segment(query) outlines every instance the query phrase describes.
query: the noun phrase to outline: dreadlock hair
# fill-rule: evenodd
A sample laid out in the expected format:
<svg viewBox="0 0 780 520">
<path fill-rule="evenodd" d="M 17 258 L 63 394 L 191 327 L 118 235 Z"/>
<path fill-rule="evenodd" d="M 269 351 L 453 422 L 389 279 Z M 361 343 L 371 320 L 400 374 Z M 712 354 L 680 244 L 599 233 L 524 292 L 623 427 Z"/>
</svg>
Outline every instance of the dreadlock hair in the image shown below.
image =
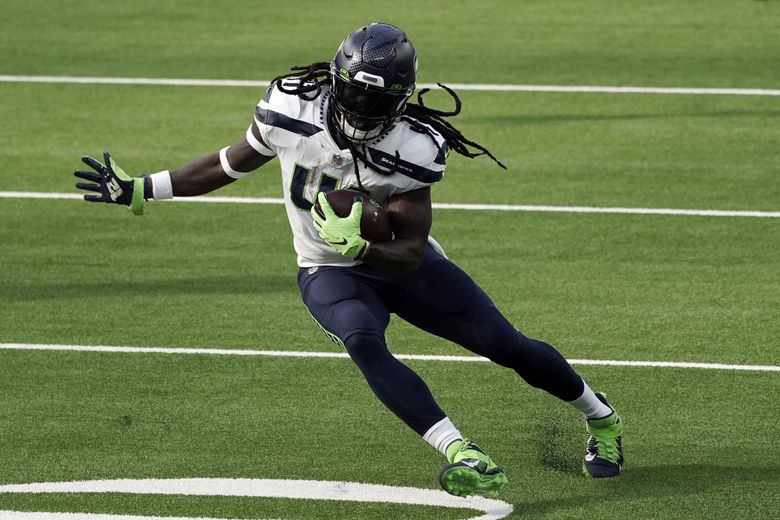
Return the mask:
<svg viewBox="0 0 780 520">
<path fill-rule="evenodd" d="M 316 62 L 306 66 L 295 66 L 290 69 L 292 72 L 275 77 L 271 82 L 271 86 L 276 82 L 278 90 L 289 95 L 297 95 L 302 98 L 311 101 L 317 98 L 321 92 L 323 86 L 329 85 L 330 79 L 330 62 Z M 282 80 L 288 78 L 300 78 L 297 86 L 289 89 L 284 86 Z M 314 94 L 306 95 L 312 92 Z"/>
<path fill-rule="evenodd" d="M 443 118 L 458 115 L 461 111 L 462 103 L 454 90 L 441 83 L 436 84 L 448 93 L 455 102 L 455 110 L 448 112 L 438 110 L 425 106 L 422 96 L 431 90 L 427 88 L 421 89 L 417 95 L 417 104 L 407 103 L 403 114 L 401 118 L 411 124 L 413 128 L 420 127 L 419 123 L 424 123 L 435 129 L 445 140 L 449 148 L 466 157 L 473 158 L 482 155 L 488 155 L 500 168 L 507 169 L 505 165 L 500 161 L 486 148 L 474 141 L 469 140 L 453 125 Z M 433 139 L 428 128 L 421 127 Z M 472 152 L 468 147 L 476 148 L 478 152 Z"/>
<path fill-rule="evenodd" d="M 409 123 L 414 130 L 427 135 L 438 148 L 432 128 L 442 136 L 450 149 L 465 157 L 472 158 L 482 155 L 487 155 L 501 168 L 506 169 L 505 165 L 496 158 L 488 149 L 477 143 L 468 139 L 455 127 L 446 118 L 458 115 L 461 111 L 462 103 L 455 91 L 440 83 L 436 83 L 453 98 L 456 107 L 451 111 L 444 111 L 431 108 L 424 104 L 423 97 L 431 89 L 425 88 L 417 93 L 417 103 L 406 103 L 401 119 Z M 306 66 L 294 66 L 289 73 L 278 76 L 272 80 L 271 84 L 276 83 L 278 90 L 289 95 L 296 95 L 308 101 L 316 99 L 320 94 L 323 87 L 331 83 L 330 62 L 316 62 Z M 396 171 L 400 156 L 399 151 L 395 153 L 396 163 L 388 168 L 380 167 L 369 161 L 365 145 L 361 144 L 359 149 L 357 144 L 346 139 L 350 152 L 379 173 L 390 175 Z M 296 86 L 289 88 L 285 87 L 282 80 L 287 78 L 299 78 Z M 354 161 L 355 172 L 360 189 L 365 192 L 360 177 L 358 163 Z M 390 131 L 392 127 L 376 139 L 380 139 Z M 472 152 L 471 148 L 478 150 Z"/>
</svg>

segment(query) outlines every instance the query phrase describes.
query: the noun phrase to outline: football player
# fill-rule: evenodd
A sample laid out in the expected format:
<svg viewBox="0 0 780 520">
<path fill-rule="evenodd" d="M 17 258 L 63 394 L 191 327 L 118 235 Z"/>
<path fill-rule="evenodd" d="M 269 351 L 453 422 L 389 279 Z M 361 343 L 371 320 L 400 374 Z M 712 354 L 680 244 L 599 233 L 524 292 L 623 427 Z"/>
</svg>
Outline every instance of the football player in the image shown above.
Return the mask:
<svg viewBox="0 0 780 520">
<path fill-rule="evenodd" d="M 145 200 L 199 195 L 214 191 L 252 172 L 275 157 L 279 158 L 284 189 L 284 201 L 297 255 L 299 289 L 305 305 L 322 330 L 347 351 L 380 401 L 449 461 L 438 474 L 441 485 L 449 493 L 462 496 L 477 494 L 493 496 L 507 483 L 507 475 L 478 445 L 464 437 L 437 403 L 423 380 L 390 353 L 384 339 L 390 312 L 428 332 L 451 341 L 516 372 L 525 381 L 572 405 L 584 414 L 589 435 L 583 466 L 584 475 L 606 478 L 618 475 L 623 464 L 621 419 L 601 394 L 595 394 L 552 345 L 524 336 L 500 312 L 474 281 L 451 261 L 428 235 L 432 218 L 430 187 L 442 179 L 449 149 L 468 157 L 485 154 L 498 162 L 487 149 L 465 138 L 446 118 L 460 112 L 460 100 L 445 86 L 457 105 L 451 113 L 425 107 L 421 91 L 415 104 L 409 101 L 415 89 L 418 55 L 404 31 L 385 23 L 373 23 L 348 34 L 331 62 L 312 63 L 275 79 L 255 109 L 253 121 L 235 143 L 176 169 L 130 178 L 105 152 L 103 164 L 87 156 L 82 160 L 96 172 L 78 171 L 75 175 L 90 182 L 77 184 L 77 188 L 97 193 L 84 195 L 87 201 L 123 204 L 141 214 Z M 323 193 L 347 187 L 362 190 L 384 205 L 392 224 L 394 240 L 373 244 L 360 235 L 359 219 L 334 215 Z M 315 200 L 323 207 L 324 217 L 312 210 Z M 361 214 L 359 197 L 354 203 L 352 216 Z"/>
</svg>

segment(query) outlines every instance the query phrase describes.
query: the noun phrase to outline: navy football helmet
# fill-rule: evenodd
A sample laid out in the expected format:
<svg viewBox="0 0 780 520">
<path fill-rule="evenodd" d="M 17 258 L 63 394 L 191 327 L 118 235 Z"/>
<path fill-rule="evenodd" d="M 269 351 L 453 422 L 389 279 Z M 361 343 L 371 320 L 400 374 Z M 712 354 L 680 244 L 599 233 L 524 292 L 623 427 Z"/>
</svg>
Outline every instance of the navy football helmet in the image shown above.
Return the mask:
<svg viewBox="0 0 780 520">
<path fill-rule="evenodd" d="M 339 131 L 349 140 L 356 143 L 364 143 L 375 139 L 391 128 L 403 112 L 407 99 L 414 93 L 417 67 L 417 58 L 415 48 L 401 29 L 387 23 L 372 23 L 353 32 L 342 42 L 331 64 L 331 113 Z"/>
</svg>

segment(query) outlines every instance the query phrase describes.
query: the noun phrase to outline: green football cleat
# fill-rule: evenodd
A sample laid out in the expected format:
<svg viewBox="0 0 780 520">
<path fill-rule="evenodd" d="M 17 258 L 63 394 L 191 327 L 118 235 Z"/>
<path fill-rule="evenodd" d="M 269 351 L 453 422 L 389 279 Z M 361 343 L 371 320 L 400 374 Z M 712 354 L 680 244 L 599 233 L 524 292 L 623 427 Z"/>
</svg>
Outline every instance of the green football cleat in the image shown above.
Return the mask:
<svg viewBox="0 0 780 520">
<path fill-rule="evenodd" d="M 585 424 L 589 434 L 582 472 L 586 476 L 597 478 L 614 477 L 620 473 L 624 460 L 622 445 L 623 424 L 617 412 L 610 406 L 612 413 L 606 417 L 599 419 L 588 419 Z M 603 393 L 595 393 L 601 402 L 609 406 Z"/>
<path fill-rule="evenodd" d="M 443 489 L 453 495 L 464 497 L 477 494 L 491 497 L 495 497 L 508 481 L 507 477 L 503 469 L 497 466 L 484 451 L 475 444 L 467 440 L 453 442 L 447 450 L 448 458 L 451 463 L 443 467 L 439 473 L 439 481 Z"/>
</svg>

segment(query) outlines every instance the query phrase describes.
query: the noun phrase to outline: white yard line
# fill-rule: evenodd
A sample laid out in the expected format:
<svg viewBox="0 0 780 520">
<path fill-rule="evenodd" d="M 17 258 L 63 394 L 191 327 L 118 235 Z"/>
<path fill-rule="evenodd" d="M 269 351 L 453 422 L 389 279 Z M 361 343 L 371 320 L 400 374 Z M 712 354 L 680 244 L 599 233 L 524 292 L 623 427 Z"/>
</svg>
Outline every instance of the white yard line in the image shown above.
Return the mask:
<svg viewBox="0 0 780 520">
<path fill-rule="evenodd" d="M 505 92 L 603 93 L 616 94 L 655 94 L 678 95 L 727 95 L 750 96 L 780 96 L 780 89 L 748 88 L 711 88 L 620 86 L 537 85 L 448 83 L 446 85 L 456 90 L 463 90 Z M 230 80 L 167 78 L 92 77 L 82 76 L 0 75 L 0 82 L 17 83 L 53 83 L 76 84 L 147 85 L 184 86 L 226 87 L 267 87 L 271 80 Z M 418 88 L 426 88 L 439 89 L 438 84 L 418 84 Z"/>
<path fill-rule="evenodd" d="M 341 352 L 319 352 L 247 349 L 189 348 L 74 345 L 12 343 L 0 343 L 0 350 L 72 351 L 79 352 L 124 353 L 159 354 L 247 356 L 310 358 L 325 358 L 348 359 L 348 354 Z M 689 362 L 655 361 L 599 360 L 589 359 L 568 359 L 569 363 L 573 365 L 668 368 L 704 369 L 761 372 L 780 372 L 780 366 L 766 365 L 751 365 Z M 486 358 L 472 355 L 462 356 L 409 354 L 395 354 L 396 358 L 403 360 L 450 362 L 491 362 Z"/>
<path fill-rule="evenodd" d="M 183 478 L 179 479 L 123 479 L 0 485 L 0 493 L 116 493 L 203 496 L 258 497 L 400 504 L 417 505 L 474 510 L 484 513 L 469 520 L 497 520 L 505 517 L 513 511 L 513 506 L 500 500 L 477 497 L 461 498 L 450 495 L 441 490 L 336 481 L 229 478 Z M 72 518 L 59 513 L 32 513 L 32 515 L 53 515 L 49 516 L 26 516 L 22 513 L 17 516 L 5 516 L 14 512 L 0 511 L 0 518 L 19 520 L 48 520 Z M 85 516 L 91 520 L 138 519 L 155 517 L 113 515 Z"/>
<path fill-rule="evenodd" d="M 751 218 L 780 218 L 780 211 L 721 210 L 701 209 L 607 207 L 529 205 L 478 204 L 460 203 L 433 203 L 433 209 L 442 209 L 476 211 L 538 212 L 575 213 L 628 214 L 649 215 L 724 217 Z M 273 204 L 280 205 L 285 202 L 280 198 L 262 198 L 206 196 L 208 197 L 190 197 L 173 199 L 172 202 L 217 203 L 246 204 Z M 21 199 L 79 200 L 83 198 L 81 194 L 71 193 L 0 191 L 0 198 Z"/>
</svg>

